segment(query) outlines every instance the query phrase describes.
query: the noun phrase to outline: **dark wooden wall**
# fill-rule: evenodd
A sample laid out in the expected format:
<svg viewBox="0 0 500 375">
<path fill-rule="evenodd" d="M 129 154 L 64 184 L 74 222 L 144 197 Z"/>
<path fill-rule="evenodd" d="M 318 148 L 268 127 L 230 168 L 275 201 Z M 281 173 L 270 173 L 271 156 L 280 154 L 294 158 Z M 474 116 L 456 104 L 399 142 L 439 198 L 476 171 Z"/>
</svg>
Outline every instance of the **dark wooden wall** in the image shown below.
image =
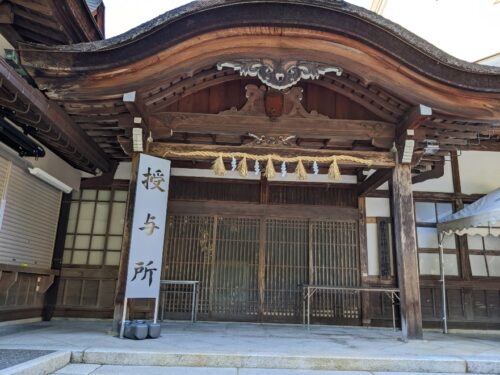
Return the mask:
<svg viewBox="0 0 500 375">
<path fill-rule="evenodd" d="M 318 217 L 327 217 L 357 222 L 357 195 L 352 186 L 339 184 L 313 184 L 261 183 L 256 181 L 205 179 L 181 177 L 172 177 L 169 201 L 169 214 L 172 218 L 193 215 L 201 217 L 211 217 L 223 215 L 232 217 L 236 220 L 253 220 L 259 223 L 269 217 L 288 220 L 284 227 L 291 225 L 293 218 L 307 224 L 312 219 Z M 55 316 L 78 317 L 112 317 L 113 300 L 117 275 L 117 267 L 95 266 L 80 267 L 76 266 L 63 266 L 62 270 Z M 143 303 L 133 303 L 131 307 L 132 314 L 140 318 L 151 311 L 150 301 Z M 325 297 L 325 303 L 330 297 Z"/>
<path fill-rule="evenodd" d="M 2 276 L 0 286 L 0 321 L 33 318 L 39 318 L 42 312 L 45 290 L 39 292 L 40 286 L 40 277 L 44 276 L 35 273 L 12 271 L 12 269 L 2 270 L 2 266 L 0 269 Z M 13 281 L 13 272 L 17 272 L 17 280 Z M 12 280 L 12 282 L 7 281 Z"/>
<path fill-rule="evenodd" d="M 233 107 L 240 108 L 246 103 L 245 90 L 245 85 L 250 84 L 261 85 L 260 81 L 252 79 L 243 79 L 227 82 L 204 89 L 183 98 L 167 107 L 164 111 L 173 112 L 185 112 L 208 113 L 215 114 Z M 332 118 L 342 119 L 365 120 L 380 120 L 376 115 L 369 111 L 359 104 L 340 94 L 316 84 L 307 82 L 303 82 L 298 85 L 304 90 L 302 102 L 307 111 L 315 110 L 319 113 L 326 115 Z"/>
</svg>

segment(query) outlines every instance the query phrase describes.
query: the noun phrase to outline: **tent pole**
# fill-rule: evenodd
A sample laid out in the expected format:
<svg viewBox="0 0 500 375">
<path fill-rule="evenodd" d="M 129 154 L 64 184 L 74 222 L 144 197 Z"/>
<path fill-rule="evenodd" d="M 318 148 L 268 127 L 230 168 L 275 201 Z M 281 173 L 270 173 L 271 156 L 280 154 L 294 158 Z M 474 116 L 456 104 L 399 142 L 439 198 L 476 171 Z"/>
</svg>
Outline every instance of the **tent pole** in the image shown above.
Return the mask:
<svg viewBox="0 0 500 375">
<path fill-rule="evenodd" d="M 439 233 L 439 252 L 440 274 L 441 289 L 442 301 L 442 311 L 443 329 L 443 333 L 448 333 L 447 322 L 447 318 L 446 293 L 445 281 L 444 262 L 444 252 L 443 247 L 444 233 Z"/>
</svg>

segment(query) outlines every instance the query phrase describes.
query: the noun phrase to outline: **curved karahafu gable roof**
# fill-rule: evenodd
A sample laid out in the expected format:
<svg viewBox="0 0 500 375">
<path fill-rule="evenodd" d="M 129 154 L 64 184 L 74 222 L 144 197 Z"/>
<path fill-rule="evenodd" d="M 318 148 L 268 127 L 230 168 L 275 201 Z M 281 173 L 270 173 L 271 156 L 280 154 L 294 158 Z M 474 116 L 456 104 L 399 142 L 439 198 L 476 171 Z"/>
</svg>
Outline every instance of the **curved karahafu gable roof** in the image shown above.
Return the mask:
<svg viewBox="0 0 500 375">
<path fill-rule="evenodd" d="M 237 27 L 248 25 L 257 25 L 299 27 L 311 28 L 331 32 L 338 32 L 367 43 L 380 49 L 411 67 L 442 81 L 471 89 L 500 91 L 500 68 L 465 62 L 447 54 L 404 28 L 372 12 L 340 0 L 202 0 L 192 2 L 186 5 L 170 11 L 119 36 L 105 40 L 88 43 L 56 47 L 58 51 L 86 52 L 111 50 L 137 43 L 155 33 L 159 33 L 166 37 L 163 41 L 177 42 L 202 33 L 220 28 Z M 185 21 L 187 32 L 181 36 L 168 32 L 169 26 L 179 21 Z M 145 52 L 155 52 L 151 50 L 133 54 L 139 60 Z M 461 77 L 460 73 L 472 73 L 472 77 Z M 443 70 L 442 65 L 448 68 Z"/>
<path fill-rule="evenodd" d="M 496 122 L 500 116 L 500 68 L 468 63 L 454 58 L 392 22 L 369 11 L 342 1 L 310 0 L 206 0 L 193 2 L 164 14 L 119 36 L 106 40 L 67 46 L 45 46 L 26 44 L 20 46 L 21 61 L 40 87 L 52 98 L 103 98 L 156 85 L 161 82 L 212 67 L 224 59 L 245 58 L 306 59 L 338 66 L 361 77 L 366 83 L 375 83 L 410 103 L 422 103 L 442 112 L 456 117 Z"/>
</svg>

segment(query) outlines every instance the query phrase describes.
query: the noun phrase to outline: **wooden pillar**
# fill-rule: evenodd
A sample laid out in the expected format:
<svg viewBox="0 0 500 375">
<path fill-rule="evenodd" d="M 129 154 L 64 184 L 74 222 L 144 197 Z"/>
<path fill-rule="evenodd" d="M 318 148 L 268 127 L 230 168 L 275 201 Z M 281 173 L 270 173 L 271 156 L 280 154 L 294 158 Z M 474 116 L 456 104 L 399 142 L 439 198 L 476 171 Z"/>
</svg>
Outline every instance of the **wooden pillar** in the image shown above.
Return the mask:
<svg viewBox="0 0 500 375">
<path fill-rule="evenodd" d="M 123 237 L 118 276 L 116 287 L 112 332 L 115 334 L 119 334 L 118 326 L 123 314 L 125 291 L 127 276 L 129 255 L 130 249 L 130 244 L 136 191 L 136 184 L 138 172 L 139 160 L 139 153 L 134 152 L 132 156 L 131 175 L 129 185 L 126 214 Z"/>
<path fill-rule="evenodd" d="M 459 269 L 462 280 L 471 282 L 472 278 L 472 274 L 469 255 L 467 236 L 455 236 L 457 243 Z M 465 320 L 474 320 L 474 308 L 473 287 L 463 287 L 461 290 L 463 301 Z M 458 156 L 457 151 L 451 151 L 450 153 L 454 192 L 457 193 L 462 193 Z M 464 204 L 462 199 L 455 199 L 453 203 L 454 205 L 454 211 L 456 212 L 464 208 Z"/>
<path fill-rule="evenodd" d="M 369 286 L 366 280 L 368 276 L 368 260 L 367 237 L 366 214 L 366 201 L 364 197 L 358 197 L 359 223 L 359 240 L 360 258 L 361 286 L 365 287 Z M 370 296 L 369 292 L 361 292 L 361 309 L 362 313 L 361 319 L 362 325 L 371 326 L 371 311 Z"/>
<path fill-rule="evenodd" d="M 422 316 L 420 298 L 418 258 L 417 248 L 415 222 L 412 187 L 411 164 L 397 164 L 393 172 L 392 181 L 391 194 L 392 206 L 393 210 L 392 215 L 394 222 L 394 228 L 400 296 L 401 324 L 403 333 L 403 337 L 411 339 L 422 339 Z"/>
<path fill-rule="evenodd" d="M 59 216 L 59 221 L 56 236 L 52 261 L 52 270 L 56 270 L 60 271 L 62 268 L 62 263 L 68 222 L 71 203 L 72 194 L 63 194 L 62 197 L 61 206 Z M 57 297 L 60 283 L 60 275 L 57 275 L 54 279 L 54 281 L 45 293 L 42 314 L 42 320 L 46 321 L 50 321 L 53 316 L 57 301 Z"/>
</svg>

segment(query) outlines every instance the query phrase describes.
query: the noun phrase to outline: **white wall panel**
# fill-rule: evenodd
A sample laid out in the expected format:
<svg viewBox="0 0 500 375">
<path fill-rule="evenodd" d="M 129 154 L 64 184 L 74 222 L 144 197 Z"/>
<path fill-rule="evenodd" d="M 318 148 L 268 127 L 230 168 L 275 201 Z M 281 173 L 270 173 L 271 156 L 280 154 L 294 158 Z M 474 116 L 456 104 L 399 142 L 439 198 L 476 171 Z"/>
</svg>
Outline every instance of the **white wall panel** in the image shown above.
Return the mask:
<svg viewBox="0 0 500 375">
<path fill-rule="evenodd" d="M 390 217 L 390 203 L 388 198 L 366 198 L 366 217 Z"/>
<path fill-rule="evenodd" d="M 466 194 L 486 194 L 500 187 L 500 152 L 470 151 L 464 151 L 459 157 L 459 167 L 462 192 Z"/>
<path fill-rule="evenodd" d="M 444 167 L 444 173 L 442 177 L 435 179 L 430 179 L 426 181 L 412 185 L 413 191 L 434 192 L 441 192 L 450 193 L 454 192 L 453 185 L 453 181 L 450 161 L 446 161 Z"/>
</svg>

